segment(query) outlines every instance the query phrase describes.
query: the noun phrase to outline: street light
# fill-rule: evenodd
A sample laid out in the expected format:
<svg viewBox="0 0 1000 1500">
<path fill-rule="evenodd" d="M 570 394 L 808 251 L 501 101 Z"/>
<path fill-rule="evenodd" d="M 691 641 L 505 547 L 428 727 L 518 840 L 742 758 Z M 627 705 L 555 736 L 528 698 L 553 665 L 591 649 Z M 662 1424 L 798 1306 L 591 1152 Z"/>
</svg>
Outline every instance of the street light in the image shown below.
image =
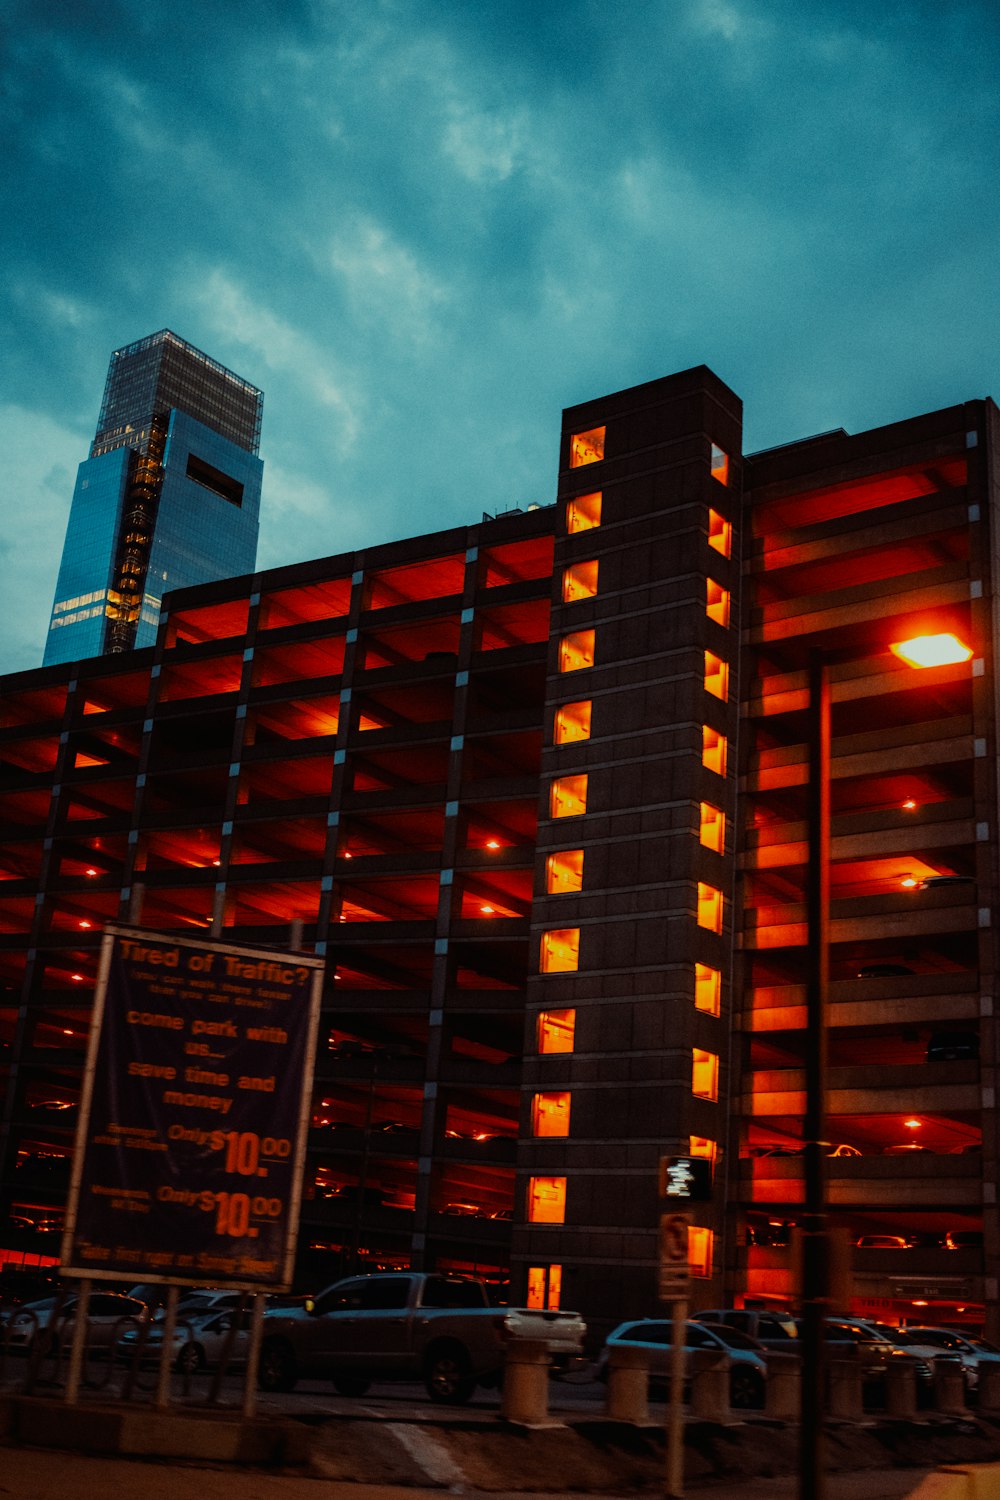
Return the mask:
<svg viewBox="0 0 1000 1500">
<path fill-rule="evenodd" d="M 804 1210 L 802 1224 L 802 1371 L 799 1500 L 823 1500 L 825 1485 L 822 1438 L 825 1397 L 825 1358 L 824 1321 L 827 1311 L 830 1245 L 827 1222 L 827 1022 L 829 962 L 830 798 L 831 721 L 828 658 L 821 649 L 809 653 L 809 772 L 807 818 L 808 848 L 807 877 L 807 964 L 804 1145 Z M 951 633 L 937 633 L 892 644 L 890 650 L 911 668 L 925 668 L 960 664 L 971 659 L 973 651 Z"/>
<path fill-rule="evenodd" d="M 941 633 L 933 635 L 919 636 L 906 641 L 892 644 L 890 648 L 892 652 L 909 665 L 916 668 L 926 668 L 959 664 L 972 658 L 972 650 L 951 633 Z"/>
</svg>

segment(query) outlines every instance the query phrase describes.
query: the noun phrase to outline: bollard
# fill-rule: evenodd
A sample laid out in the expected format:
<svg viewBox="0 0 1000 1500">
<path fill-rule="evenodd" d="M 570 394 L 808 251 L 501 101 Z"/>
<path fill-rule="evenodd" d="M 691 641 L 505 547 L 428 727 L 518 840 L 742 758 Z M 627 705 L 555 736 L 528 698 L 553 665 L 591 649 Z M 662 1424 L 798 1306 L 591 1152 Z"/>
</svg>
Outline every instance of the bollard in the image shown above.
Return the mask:
<svg viewBox="0 0 1000 1500">
<path fill-rule="evenodd" d="M 978 1380 L 976 1390 L 978 1412 L 982 1414 L 991 1414 L 1000 1412 L 1000 1362 L 996 1363 L 981 1360 L 978 1365 Z"/>
<path fill-rule="evenodd" d="M 862 1422 L 864 1415 L 862 1397 L 862 1369 L 858 1360 L 829 1360 L 828 1367 L 828 1415 L 834 1419 L 855 1422 Z"/>
<path fill-rule="evenodd" d="M 939 1413 L 947 1415 L 964 1416 L 968 1415 L 965 1393 L 964 1371 L 960 1359 L 949 1355 L 933 1359 L 933 1409 Z"/>
<path fill-rule="evenodd" d="M 547 1344 L 539 1340 L 515 1339 L 508 1346 L 504 1373 L 500 1416 L 507 1421 L 529 1425 L 544 1424 L 548 1417 L 548 1387 L 550 1356 Z"/>
<path fill-rule="evenodd" d="M 691 1385 L 690 1410 L 694 1418 L 720 1423 L 729 1423 L 733 1421 L 730 1406 L 730 1359 L 726 1354 L 705 1350 L 693 1350 L 690 1357 Z"/>
<path fill-rule="evenodd" d="M 801 1416 L 801 1358 L 796 1354 L 771 1351 L 766 1362 L 768 1367 L 765 1408 L 765 1415 L 776 1420 L 798 1422 Z"/>
<path fill-rule="evenodd" d="M 611 1350 L 608 1363 L 606 1413 L 609 1419 L 637 1424 L 648 1424 L 649 1354 L 645 1350 L 621 1347 Z"/>
<path fill-rule="evenodd" d="M 889 1360 L 887 1367 L 885 1382 L 886 1396 L 886 1415 L 905 1420 L 911 1420 L 915 1418 L 917 1406 L 916 1385 L 916 1372 L 913 1364 L 905 1360 Z"/>
</svg>

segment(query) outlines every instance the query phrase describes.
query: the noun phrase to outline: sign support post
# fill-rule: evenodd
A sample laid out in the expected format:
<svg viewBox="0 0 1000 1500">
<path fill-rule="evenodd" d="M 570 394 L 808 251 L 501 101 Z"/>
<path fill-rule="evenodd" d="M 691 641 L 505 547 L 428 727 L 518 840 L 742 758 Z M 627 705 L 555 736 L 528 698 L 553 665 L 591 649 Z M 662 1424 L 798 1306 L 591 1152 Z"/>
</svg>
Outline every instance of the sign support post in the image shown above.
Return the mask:
<svg viewBox="0 0 1000 1500">
<path fill-rule="evenodd" d="M 683 1406 L 686 1327 L 689 1306 L 688 1291 L 688 1214 L 673 1209 L 660 1214 L 660 1231 L 659 1295 L 670 1307 L 672 1336 L 670 1351 L 668 1399 L 666 1419 L 666 1495 L 672 1500 L 683 1500 L 684 1437 Z"/>
<path fill-rule="evenodd" d="M 687 1322 L 689 1307 L 689 1204 L 710 1201 L 712 1194 L 712 1164 L 707 1158 L 661 1156 L 659 1166 L 659 1193 L 661 1208 L 659 1224 L 659 1297 L 670 1306 L 672 1335 L 669 1364 L 669 1388 L 666 1430 L 666 1494 L 669 1500 L 683 1500 L 684 1443 L 683 1405 Z"/>
</svg>

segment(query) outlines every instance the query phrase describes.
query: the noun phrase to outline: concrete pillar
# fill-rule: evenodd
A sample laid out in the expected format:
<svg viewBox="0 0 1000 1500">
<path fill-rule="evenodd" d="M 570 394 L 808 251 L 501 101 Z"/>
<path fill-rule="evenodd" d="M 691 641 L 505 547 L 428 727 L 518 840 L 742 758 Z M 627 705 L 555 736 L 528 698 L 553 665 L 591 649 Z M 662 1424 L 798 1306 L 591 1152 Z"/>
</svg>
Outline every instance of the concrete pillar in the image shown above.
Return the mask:
<svg viewBox="0 0 1000 1500">
<path fill-rule="evenodd" d="M 621 1347 L 612 1350 L 609 1356 L 606 1411 L 608 1419 L 640 1424 L 648 1423 L 649 1353 L 640 1349 Z"/>
<path fill-rule="evenodd" d="M 507 1347 L 501 1405 L 501 1417 L 510 1422 L 532 1425 L 545 1423 L 548 1418 L 548 1387 L 550 1356 L 547 1343 L 537 1340 L 513 1339 Z"/>
<path fill-rule="evenodd" d="M 912 1420 L 916 1413 L 916 1373 L 912 1363 L 902 1360 L 888 1360 L 886 1377 L 886 1415 L 905 1420 Z"/>
<path fill-rule="evenodd" d="M 968 1409 L 966 1404 L 963 1367 L 959 1358 L 951 1356 L 943 1356 L 933 1360 L 933 1408 L 943 1414 L 961 1416 L 968 1415 Z"/>
<path fill-rule="evenodd" d="M 980 1414 L 1000 1412 L 1000 1363 L 996 1363 L 981 1361 L 978 1366 L 977 1409 Z"/>
<path fill-rule="evenodd" d="M 731 1362 L 727 1354 L 704 1350 L 692 1350 L 690 1356 L 691 1390 L 690 1407 L 692 1416 L 701 1420 L 725 1423 L 733 1421 L 730 1405 L 729 1377 Z"/>
<path fill-rule="evenodd" d="M 776 1420 L 798 1422 L 801 1415 L 801 1358 L 798 1354 L 772 1351 L 768 1354 L 767 1363 L 768 1369 L 766 1390 L 765 1415 Z"/>
<path fill-rule="evenodd" d="M 861 1421 L 864 1417 L 862 1395 L 862 1367 L 858 1361 L 837 1359 L 828 1361 L 828 1414 L 831 1418 L 847 1421 Z"/>
</svg>

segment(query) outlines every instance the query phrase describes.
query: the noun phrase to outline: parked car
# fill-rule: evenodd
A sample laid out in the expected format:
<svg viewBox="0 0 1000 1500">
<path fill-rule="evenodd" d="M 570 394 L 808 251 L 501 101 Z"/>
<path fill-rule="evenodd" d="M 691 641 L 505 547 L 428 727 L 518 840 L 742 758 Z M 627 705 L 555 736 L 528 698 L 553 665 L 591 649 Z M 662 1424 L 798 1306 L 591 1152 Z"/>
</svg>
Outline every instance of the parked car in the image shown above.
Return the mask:
<svg viewBox="0 0 1000 1500">
<path fill-rule="evenodd" d="M 983 1231 L 946 1231 L 945 1244 L 947 1249 L 952 1250 L 981 1249 L 983 1245 Z"/>
<path fill-rule="evenodd" d="M 799 1353 L 799 1330 L 794 1316 L 790 1311 L 777 1309 L 744 1309 L 716 1309 L 700 1310 L 692 1315 L 694 1321 L 713 1325 L 720 1324 L 737 1330 L 749 1336 L 764 1348 Z"/>
<path fill-rule="evenodd" d="M 512 1339 L 527 1338 L 545 1342 L 554 1368 L 570 1369 L 581 1363 L 585 1325 L 577 1312 L 491 1306 L 485 1285 L 479 1280 L 416 1272 L 388 1272 L 342 1279 L 296 1308 L 265 1312 L 259 1372 L 260 1386 L 271 1391 L 292 1390 L 300 1376 L 329 1379 L 341 1395 L 363 1395 L 373 1380 L 414 1380 L 422 1377 L 431 1400 L 459 1403 L 468 1402 L 477 1385 L 497 1385 L 502 1376 L 507 1346 Z"/>
<path fill-rule="evenodd" d="M 750 1154 L 755 1157 L 786 1156 L 796 1156 L 805 1155 L 806 1145 L 783 1145 L 752 1149 Z M 859 1157 L 863 1154 L 859 1149 L 846 1143 L 839 1143 L 831 1146 L 824 1154 L 830 1158 L 848 1157 Z"/>
<path fill-rule="evenodd" d="M 905 1359 L 914 1361 L 918 1403 L 928 1401 L 933 1381 L 933 1369 L 927 1359 L 920 1357 L 919 1349 L 907 1346 L 898 1329 L 864 1319 L 827 1318 L 825 1322 L 827 1350 L 832 1354 L 850 1355 L 857 1358 L 864 1366 L 863 1385 L 869 1399 L 884 1392 L 884 1380 L 890 1364 L 893 1360 Z"/>
<path fill-rule="evenodd" d="M 973 1060 L 978 1058 L 980 1053 L 980 1040 L 978 1034 L 972 1031 L 942 1031 L 931 1034 L 927 1046 L 926 1058 L 928 1062 L 964 1060 Z"/>
<path fill-rule="evenodd" d="M 730 1404 L 737 1409 L 762 1407 L 765 1399 L 767 1367 L 765 1348 L 741 1331 L 721 1324 L 710 1326 L 693 1319 L 686 1324 L 684 1360 L 685 1382 L 690 1379 L 692 1350 L 727 1354 L 730 1360 Z M 646 1350 L 650 1357 L 650 1385 L 662 1389 L 669 1383 L 670 1346 L 673 1339 L 672 1320 L 642 1319 L 622 1323 L 609 1335 L 598 1359 L 595 1374 L 598 1380 L 607 1381 L 610 1355 L 617 1348 L 636 1348 Z"/>
<path fill-rule="evenodd" d="M 236 1368 L 246 1364 L 250 1340 L 250 1312 L 241 1314 L 231 1311 L 191 1313 L 178 1317 L 173 1338 L 172 1368 L 189 1376 L 204 1368 L 217 1365 L 224 1351 L 234 1320 L 239 1319 L 240 1325 L 231 1339 L 227 1367 Z M 141 1349 L 143 1364 L 159 1363 L 166 1329 L 162 1323 L 154 1323 L 149 1328 Z M 125 1328 L 116 1342 L 115 1353 L 118 1359 L 131 1362 L 140 1346 L 142 1331 L 139 1327 Z"/>
<path fill-rule="evenodd" d="M 983 1365 L 1000 1366 L 1000 1348 L 986 1340 L 967 1332 L 944 1327 L 916 1325 L 907 1325 L 905 1332 L 925 1347 L 936 1347 L 945 1352 L 957 1355 L 962 1361 L 968 1391 L 973 1392 L 977 1389 L 980 1369 Z"/>
<path fill-rule="evenodd" d="M 73 1336 L 78 1296 L 71 1293 L 63 1304 L 55 1327 L 50 1330 L 50 1320 L 58 1300 L 55 1296 L 24 1304 L 13 1312 L 6 1325 L 6 1344 L 10 1352 L 28 1353 L 38 1340 L 50 1353 L 68 1346 Z M 121 1294 L 93 1291 L 89 1300 L 86 1344 L 88 1349 L 107 1349 L 113 1344 L 128 1322 L 141 1323 L 150 1319 L 149 1307 L 139 1300 Z"/>
<path fill-rule="evenodd" d="M 243 1294 L 238 1291 L 223 1289 L 206 1289 L 194 1288 L 183 1290 L 178 1298 L 177 1309 L 177 1317 L 203 1316 L 235 1309 L 239 1306 Z"/>
</svg>

